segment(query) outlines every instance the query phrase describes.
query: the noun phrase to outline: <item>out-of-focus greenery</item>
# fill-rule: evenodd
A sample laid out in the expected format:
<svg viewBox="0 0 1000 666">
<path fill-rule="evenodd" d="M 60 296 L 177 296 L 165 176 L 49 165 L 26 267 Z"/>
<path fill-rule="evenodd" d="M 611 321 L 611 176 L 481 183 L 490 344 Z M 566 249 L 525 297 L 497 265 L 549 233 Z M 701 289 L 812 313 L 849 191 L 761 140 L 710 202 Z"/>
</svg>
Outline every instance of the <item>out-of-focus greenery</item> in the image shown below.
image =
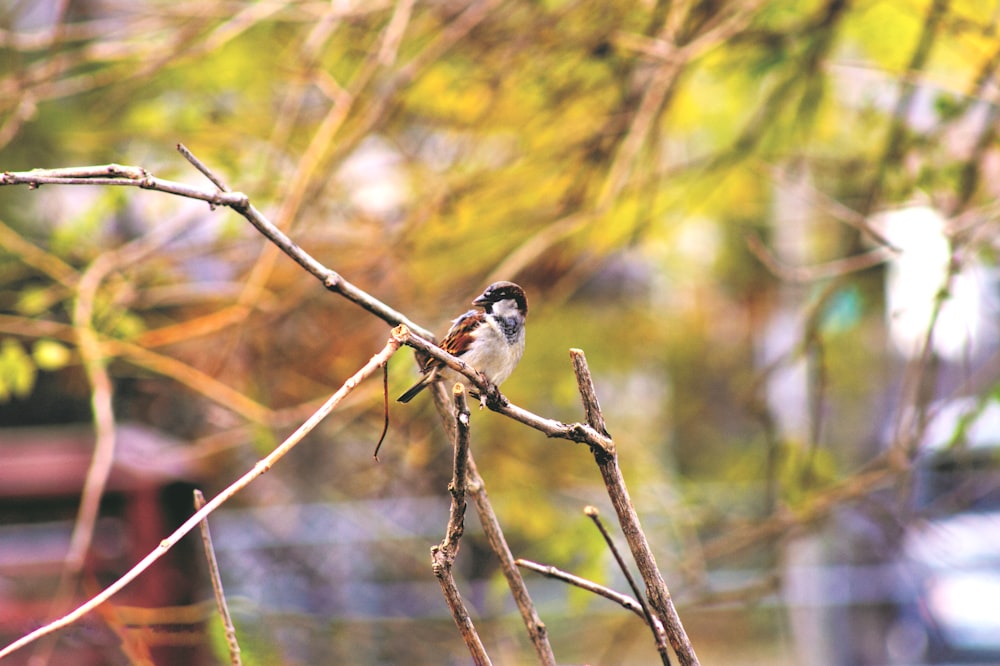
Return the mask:
<svg viewBox="0 0 1000 666">
<path fill-rule="evenodd" d="M 989 259 L 989 207 L 996 193 L 996 12 L 977 0 L 936 1 L 610 2 L 219 2 L 70 2 L 61 18 L 54 2 L 13 2 L 0 17 L 0 170 L 112 163 L 141 165 L 160 177 L 205 183 L 173 149 L 181 141 L 323 263 L 433 330 L 443 331 L 487 282 L 504 277 L 526 286 L 530 304 L 527 353 L 504 394 L 534 412 L 568 421 L 583 418 L 566 349 L 584 348 L 638 506 L 666 569 L 687 563 L 676 591 L 697 590 L 698 542 L 788 506 L 807 513 L 814 499 L 878 453 L 877 438 L 891 420 L 903 367 L 886 338 L 882 265 L 795 282 L 768 270 L 747 238 L 759 239 L 780 265 L 809 268 L 880 247 L 856 221 L 919 199 L 961 224 L 955 246 Z M 380 346 L 389 331 L 383 323 L 329 294 L 231 213 L 140 190 L 43 187 L 40 191 L 0 188 L 0 315 L 0 426 L 76 420 L 88 398 L 70 322 L 79 276 L 97 261 L 166 227 L 171 238 L 107 275 L 97 293 L 93 323 L 102 336 L 181 361 L 263 405 L 264 416 L 233 412 L 208 385 L 183 384 L 125 346 L 110 348 L 118 418 L 142 421 L 202 446 L 229 435 L 227 455 L 213 457 L 212 477 L 223 483 L 279 439 Z M 608 557 L 578 511 L 585 504 L 607 505 L 588 452 L 484 412 L 473 415 L 473 449 L 517 554 L 601 578 L 610 572 Z M 254 502 L 335 500 L 445 494 L 450 457 L 427 398 L 391 408 L 392 425 L 380 466 L 369 460 L 382 420 L 379 382 L 374 382 L 263 482 Z M 803 428 L 786 428 L 767 393 L 774 374 L 793 367 L 802 368 Z M 408 353 L 390 364 L 393 397 L 415 377 Z M 57 392 L 66 411 L 42 410 L 43 392 Z M 417 546 L 401 569 L 425 567 L 425 549 Z M 15 237 L 36 245 L 44 262 L 11 241 Z"/>
</svg>

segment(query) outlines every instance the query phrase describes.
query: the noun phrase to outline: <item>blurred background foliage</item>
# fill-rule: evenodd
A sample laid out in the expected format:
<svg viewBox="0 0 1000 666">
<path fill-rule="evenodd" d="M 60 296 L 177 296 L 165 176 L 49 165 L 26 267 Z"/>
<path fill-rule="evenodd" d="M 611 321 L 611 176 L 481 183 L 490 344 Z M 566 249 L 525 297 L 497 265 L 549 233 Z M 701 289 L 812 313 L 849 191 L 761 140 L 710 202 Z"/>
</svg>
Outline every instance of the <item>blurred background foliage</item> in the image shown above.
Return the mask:
<svg viewBox="0 0 1000 666">
<path fill-rule="evenodd" d="M 918 205 L 940 212 L 951 244 L 947 278 L 973 261 L 992 267 L 996 248 L 998 11 L 997 3 L 972 0 L 637 2 L 491 0 L 422 2 L 14 0 L 0 14 L 0 168 L 7 171 L 115 162 L 143 166 L 159 177 L 205 183 L 173 149 L 181 141 L 321 262 L 438 333 L 491 279 L 512 279 L 527 287 L 530 309 L 526 358 L 503 389 L 512 402 L 566 422 L 582 418 L 566 349 L 584 348 L 641 515 L 672 588 L 695 625 L 717 621 L 703 601 L 717 591 L 708 573 L 722 564 L 746 572 L 747 590 L 770 577 L 777 546 L 792 528 L 821 520 L 823 501 L 881 453 L 900 413 L 941 388 L 933 353 L 901 353 L 891 338 L 885 263 L 896 256 L 876 223 L 876 213 Z M 90 386 L 81 368 L 72 314 L 82 275 L 99 263 L 110 265 L 97 287 L 91 324 L 107 345 L 117 420 L 144 423 L 182 440 L 214 487 L 225 485 L 284 436 L 385 341 L 388 326 L 324 290 L 230 212 L 140 190 L 44 187 L 0 190 L 0 426 L 88 422 Z M 392 424 L 380 465 L 370 460 L 381 424 L 381 386 L 371 381 L 309 441 L 239 500 L 246 506 L 445 496 L 451 459 L 428 399 L 391 407 Z M 614 577 L 609 558 L 579 512 L 586 503 L 607 508 L 589 453 L 484 412 L 474 416 L 474 452 L 516 553 L 607 582 Z M 323 641 L 359 640 L 373 663 L 404 663 L 395 641 L 422 643 L 411 663 L 442 663 L 444 653 L 462 656 L 457 635 L 439 617 L 434 631 L 372 624 L 326 634 L 303 614 L 286 625 L 246 622 L 246 632 L 293 664 L 345 649 Z M 558 654 L 607 664 L 655 658 L 651 642 L 630 658 L 608 655 L 578 616 L 616 622 L 621 634 L 642 633 L 591 598 L 571 596 L 542 608 Z M 968 338 L 949 386 L 986 396 L 996 381 L 992 344 Z M 426 547 L 440 538 L 431 533 L 380 554 L 386 579 L 429 579 Z M 514 664 L 524 641 L 497 588 L 478 598 L 491 637 Z M 756 611 L 738 625 L 766 651 L 790 650 L 781 611 Z M 494 565 L 474 532 L 459 557 L 469 580 L 489 579 Z M 728 547 L 726 537 L 789 510 L 803 521 Z M 408 353 L 391 363 L 390 391 L 395 397 L 416 374 Z M 920 433 L 897 431 L 888 441 L 911 456 Z M 776 592 L 770 583 L 745 601 Z M 128 247 L 150 246 L 128 260 Z"/>
</svg>

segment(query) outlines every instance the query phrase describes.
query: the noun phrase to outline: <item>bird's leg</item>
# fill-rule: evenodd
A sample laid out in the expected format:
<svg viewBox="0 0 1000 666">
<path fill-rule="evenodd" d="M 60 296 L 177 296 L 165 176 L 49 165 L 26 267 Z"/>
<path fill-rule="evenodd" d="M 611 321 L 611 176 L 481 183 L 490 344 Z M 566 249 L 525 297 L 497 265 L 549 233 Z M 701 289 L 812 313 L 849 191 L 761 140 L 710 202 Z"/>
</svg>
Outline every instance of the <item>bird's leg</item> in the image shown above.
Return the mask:
<svg viewBox="0 0 1000 666">
<path fill-rule="evenodd" d="M 475 386 L 470 386 L 468 392 L 471 397 L 478 400 L 480 404 L 480 409 L 490 406 L 497 408 L 501 408 L 509 404 L 509 402 L 496 385 L 491 382 L 485 374 L 478 372 L 481 381 L 487 388 L 484 392 Z"/>
<path fill-rule="evenodd" d="M 482 391 L 475 386 L 471 387 L 469 392 L 474 399 L 478 399 L 480 404 L 480 410 L 484 408 L 487 404 L 490 389 L 496 390 L 494 386 L 483 372 L 477 371 L 481 383 L 487 387 L 487 391 Z"/>
<path fill-rule="evenodd" d="M 484 395 L 480 397 L 480 408 L 488 404 L 492 408 L 498 409 L 507 406 L 509 402 L 496 385 L 492 383 L 487 383 L 488 388 Z"/>
</svg>

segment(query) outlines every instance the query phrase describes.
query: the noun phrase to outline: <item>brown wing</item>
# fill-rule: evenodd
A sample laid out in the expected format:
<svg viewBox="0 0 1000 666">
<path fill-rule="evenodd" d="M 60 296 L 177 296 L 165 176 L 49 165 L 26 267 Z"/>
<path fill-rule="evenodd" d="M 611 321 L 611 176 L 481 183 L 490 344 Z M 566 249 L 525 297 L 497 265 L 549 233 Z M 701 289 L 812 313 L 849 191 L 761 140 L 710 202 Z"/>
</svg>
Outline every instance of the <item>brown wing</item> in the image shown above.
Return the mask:
<svg viewBox="0 0 1000 666">
<path fill-rule="evenodd" d="M 441 348 L 454 356 L 460 357 L 467 352 L 469 346 L 474 339 L 474 332 L 483 320 L 484 313 L 477 310 L 470 310 L 455 320 L 450 328 L 441 344 Z M 431 357 L 422 369 L 423 378 L 397 399 L 400 402 L 407 403 L 436 378 L 436 370 L 440 368 L 445 364 Z"/>
<path fill-rule="evenodd" d="M 474 332 L 482 322 L 484 316 L 483 312 L 476 310 L 470 310 L 455 320 L 441 345 L 442 349 L 455 356 L 462 356 L 468 349 L 474 338 Z"/>
</svg>

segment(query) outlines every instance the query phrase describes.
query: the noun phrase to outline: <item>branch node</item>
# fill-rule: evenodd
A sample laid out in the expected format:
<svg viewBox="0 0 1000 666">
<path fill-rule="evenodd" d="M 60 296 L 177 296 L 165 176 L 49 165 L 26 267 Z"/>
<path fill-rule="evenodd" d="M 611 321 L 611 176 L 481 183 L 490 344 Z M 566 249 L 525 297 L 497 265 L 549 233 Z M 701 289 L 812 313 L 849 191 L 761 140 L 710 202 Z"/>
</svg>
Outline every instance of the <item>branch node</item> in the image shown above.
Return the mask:
<svg viewBox="0 0 1000 666">
<path fill-rule="evenodd" d="M 412 335 L 410 330 L 405 324 L 401 324 L 391 329 L 391 336 L 398 344 L 403 345 L 409 341 Z"/>
<path fill-rule="evenodd" d="M 336 272 L 331 270 L 327 276 L 323 279 L 323 283 L 326 289 L 333 291 L 338 291 L 342 288 L 343 278 Z"/>
</svg>

